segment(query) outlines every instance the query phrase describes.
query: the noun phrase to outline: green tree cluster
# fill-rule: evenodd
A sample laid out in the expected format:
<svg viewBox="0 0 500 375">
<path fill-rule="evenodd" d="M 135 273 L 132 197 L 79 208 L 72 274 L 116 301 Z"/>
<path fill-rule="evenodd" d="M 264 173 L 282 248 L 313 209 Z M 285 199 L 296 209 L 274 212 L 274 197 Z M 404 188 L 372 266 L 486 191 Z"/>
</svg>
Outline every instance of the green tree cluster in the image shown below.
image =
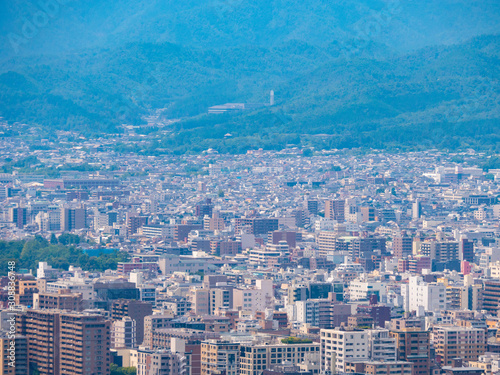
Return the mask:
<svg viewBox="0 0 500 375">
<path fill-rule="evenodd" d="M 38 266 L 38 262 L 44 261 L 49 263 L 52 267 L 66 270 L 72 265 L 91 271 L 103 271 L 107 269 L 116 269 L 119 262 L 124 262 L 129 259 L 129 255 L 124 252 L 120 252 L 116 250 L 109 254 L 102 254 L 98 256 L 89 256 L 80 248 L 74 245 L 79 242 L 79 237 L 72 235 L 67 236 L 63 235 L 62 244 L 59 240 L 56 244 L 53 236 L 49 242 L 43 237 L 37 236 L 31 240 L 13 241 L 0 241 L 0 264 L 8 264 L 7 261 L 15 261 L 17 270 L 21 269 L 36 270 Z M 0 275 L 7 275 L 7 268 L 0 270 Z"/>
<path fill-rule="evenodd" d="M 110 366 L 110 375 L 134 375 L 137 373 L 137 369 L 134 367 L 120 367 L 117 365 L 113 363 Z"/>
</svg>

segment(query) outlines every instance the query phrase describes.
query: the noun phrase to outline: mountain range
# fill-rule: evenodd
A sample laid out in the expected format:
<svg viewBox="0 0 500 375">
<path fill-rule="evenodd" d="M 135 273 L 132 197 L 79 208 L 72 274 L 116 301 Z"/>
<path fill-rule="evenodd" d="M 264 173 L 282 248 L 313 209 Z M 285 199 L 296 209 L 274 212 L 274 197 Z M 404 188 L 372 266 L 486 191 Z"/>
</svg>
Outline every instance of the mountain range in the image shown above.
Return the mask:
<svg viewBox="0 0 500 375">
<path fill-rule="evenodd" d="M 242 152 L 252 147 L 282 148 L 288 145 L 308 145 L 320 148 L 364 147 L 381 148 L 387 147 L 406 148 L 439 147 L 452 149 L 470 147 L 498 150 L 500 115 L 499 84 L 500 3 L 488 0 L 480 1 L 445 0 L 440 2 L 430 1 L 370 0 L 327 2 L 318 0 L 300 1 L 187 0 L 182 2 L 166 1 L 97 1 L 48 0 L 37 2 L 14 0 L 0 4 L 0 116 L 11 122 L 23 122 L 47 130 L 60 129 L 76 130 L 86 135 L 122 131 L 121 124 L 142 125 L 146 116 L 153 114 L 175 122 L 161 129 L 151 128 L 139 130 L 152 135 L 149 153 L 158 148 L 177 152 L 198 151 L 211 147 L 226 152 Z M 207 114 L 208 107 L 229 102 L 266 102 L 271 88 L 276 94 L 276 105 L 242 113 L 217 115 Z"/>
</svg>

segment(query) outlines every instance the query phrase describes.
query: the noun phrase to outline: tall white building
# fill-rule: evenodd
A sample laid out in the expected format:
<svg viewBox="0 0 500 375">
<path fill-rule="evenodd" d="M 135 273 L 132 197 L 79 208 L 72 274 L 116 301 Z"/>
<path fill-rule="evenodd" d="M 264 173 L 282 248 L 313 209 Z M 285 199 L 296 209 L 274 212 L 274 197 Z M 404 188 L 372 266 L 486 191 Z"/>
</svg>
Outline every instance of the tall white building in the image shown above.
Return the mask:
<svg viewBox="0 0 500 375">
<path fill-rule="evenodd" d="M 428 311 L 437 312 L 446 309 L 446 289 L 443 284 L 435 283 L 428 283 L 423 281 L 422 277 L 418 276 L 410 276 L 408 285 L 401 285 L 401 293 L 403 297 L 405 311 L 415 311 L 419 312 Z"/>
<path fill-rule="evenodd" d="M 273 306 L 273 284 L 272 280 L 256 280 L 256 288 L 246 289 L 233 289 L 233 309 L 247 311 L 254 313 L 257 311 L 262 311 Z"/>
<path fill-rule="evenodd" d="M 348 329 L 340 328 L 338 329 L 322 329 L 320 332 L 321 354 L 321 365 L 323 370 L 328 370 L 332 372 L 339 372 L 341 373 L 345 371 L 345 361 L 354 359 L 359 360 L 369 359 L 369 343 L 367 331 L 356 329 Z"/>
<path fill-rule="evenodd" d="M 395 339 L 390 337 L 388 329 L 375 329 L 371 330 L 367 330 L 369 346 L 369 356 L 372 361 L 397 361 L 397 354 L 396 343 Z"/>
<path fill-rule="evenodd" d="M 46 287 L 46 291 L 52 293 L 58 293 L 59 290 L 68 289 L 73 293 L 81 293 L 83 300 L 95 300 L 94 284 L 84 282 L 84 281 L 61 280 L 59 281 L 47 283 Z"/>
<path fill-rule="evenodd" d="M 386 284 L 376 280 L 373 279 L 369 280 L 354 280 L 350 282 L 349 289 L 350 298 L 352 301 L 363 300 L 368 299 L 370 295 L 375 294 L 379 296 L 379 301 L 385 300 L 386 294 Z"/>
<path fill-rule="evenodd" d="M 315 230 L 316 232 L 325 231 L 334 231 L 335 227 L 336 221 L 332 219 L 323 218 L 319 218 L 321 219 L 316 220 L 314 224 Z"/>
<path fill-rule="evenodd" d="M 332 301 L 325 299 L 309 299 L 305 301 L 295 301 L 296 309 L 295 308 L 296 315 L 296 320 L 303 323 L 308 323 L 316 327 L 328 327 L 330 322 L 330 313 Z"/>
</svg>

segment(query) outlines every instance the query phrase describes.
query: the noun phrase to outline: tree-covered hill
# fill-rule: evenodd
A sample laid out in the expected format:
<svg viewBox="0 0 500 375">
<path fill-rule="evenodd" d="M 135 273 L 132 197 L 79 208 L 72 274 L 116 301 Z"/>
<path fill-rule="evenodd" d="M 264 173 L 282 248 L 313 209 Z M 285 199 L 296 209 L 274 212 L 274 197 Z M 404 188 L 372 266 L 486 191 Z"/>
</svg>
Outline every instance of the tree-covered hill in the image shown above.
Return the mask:
<svg viewBox="0 0 500 375">
<path fill-rule="evenodd" d="M 239 152 L 251 147 L 281 148 L 289 144 L 306 144 L 318 147 L 396 147 L 400 146 L 481 147 L 496 147 L 500 112 L 498 96 L 500 36 L 492 35 L 500 21 L 500 3 L 490 0 L 475 2 L 455 0 L 411 2 L 372 0 L 329 2 L 315 0 L 306 2 L 292 1 L 189 0 L 184 2 L 162 1 L 60 1 L 50 15 L 50 21 L 29 38 L 25 36 L 21 47 L 14 53 L 10 37 L 23 28 L 23 22 L 38 11 L 41 4 L 16 0 L 0 4 L 0 116 L 11 122 L 17 121 L 50 129 L 73 129 L 86 134 L 121 131 L 121 124 L 145 124 L 144 117 L 161 108 L 164 119 L 182 119 L 158 134 L 148 151 L 158 147 L 176 152 L 197 151 L 212 147 L 222 151 Z M 276 91 L 276 107 L 230 115 L 207 115 L 207 107 L 228 102 L 267 102 L 270 89 Z M 228 131 L 234 138 L 223 139 Z"/>
</svg>

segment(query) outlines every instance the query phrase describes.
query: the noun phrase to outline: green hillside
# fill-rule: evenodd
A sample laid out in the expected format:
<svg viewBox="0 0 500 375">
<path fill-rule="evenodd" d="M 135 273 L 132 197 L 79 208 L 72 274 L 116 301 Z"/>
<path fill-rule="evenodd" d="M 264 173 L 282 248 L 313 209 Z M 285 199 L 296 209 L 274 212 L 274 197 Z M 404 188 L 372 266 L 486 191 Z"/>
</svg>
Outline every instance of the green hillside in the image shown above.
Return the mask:
<svg viewBox="0 0 500 375">
<path fill-rule="evenodd" d="M 287 145 L 308 145 L 316 147 L 479 147 L 489 149 L 497 147 L 499 116 L 499 35 L 492 35 L 500 21 L 500 2 L 486 0 L 480 3 L 452 0 L 415 3 L 371 0 L 335 2 L 263 1 L 245 2 L 238 0 L 200 1 L 108 1 L 68 2 L 56 9 L 48 22 L 14 51 L 9 39 L 13 33 L 22 34 L 22 13 L 27 20 L 39 7 L 38 3 L 16 1 L 0 4 L 0 116 L 11 122 L 17 121 L 44 128 L 50 134 L 55 129 L 77 130 L 85 135 L 123 131 L 122 124 L 142 125 L 146 116 L 161 110 L 163 119 L 181 119 L 167 128 L 143 130 L 156 138 L 146 152 L 161 148 L 174 152 L 198 151 L 212 147 L 221 151 L 241 152 L 254 147 L 281 149 Z M 207 107 L 228 102 L 267 102 L 270 89 L 276 91 L 276 106 L 230 115 L 207 115 Z M 231 133 L 233 137 L 225 140 L 225 133 Z"/>
</svg>

